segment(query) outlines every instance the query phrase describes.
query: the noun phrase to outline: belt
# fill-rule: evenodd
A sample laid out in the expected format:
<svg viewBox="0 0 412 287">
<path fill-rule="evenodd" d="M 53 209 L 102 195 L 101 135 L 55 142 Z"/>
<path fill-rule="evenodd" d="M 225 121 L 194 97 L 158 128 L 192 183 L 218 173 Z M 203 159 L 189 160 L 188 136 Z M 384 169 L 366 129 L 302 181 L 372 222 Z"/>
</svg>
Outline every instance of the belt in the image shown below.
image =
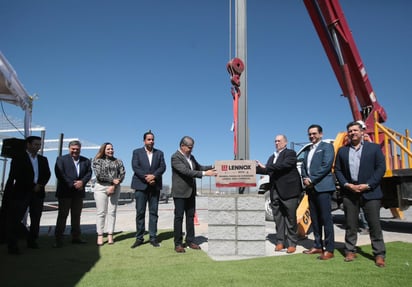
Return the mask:
<svg viewBox="0 0 412 287">
<path fill-rule="evenodd" d="M 104 186 L 108 186 L 112 185 L 112 182 L 102 181 L 97 181 L 97 183 Z"/>
</svg>

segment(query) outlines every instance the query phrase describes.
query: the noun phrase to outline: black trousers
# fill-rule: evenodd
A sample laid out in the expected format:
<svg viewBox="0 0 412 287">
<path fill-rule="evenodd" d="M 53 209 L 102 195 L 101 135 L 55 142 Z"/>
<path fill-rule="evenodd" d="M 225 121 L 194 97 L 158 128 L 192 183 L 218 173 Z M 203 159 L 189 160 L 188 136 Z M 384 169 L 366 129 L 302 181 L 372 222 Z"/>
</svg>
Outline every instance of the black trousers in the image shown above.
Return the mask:
<svg viewBox="0 0 412 287">
<path fill-rule="evenodd" d="M 186 217 L 186 236 L 185 240 L 188 245 L 193 242 L 195 237 L 194 220 L 195 210 L 196 208 L 195 195 L 194 191 L 189 198 L 173 198 L 175 207 L 174 214 L 174 242 L 175 246 L 183 245 L 183 234 L 182 227 L 184 214 Z"/>
<path fill-rule="evenodd" d="M 27 241 L 33 241 L 37 239 L 39 235 L 40 223 L 43 207 L 44 199 L 36 196 L 32 193 L 29 193 L 23 198 L 16 199 L 12 198 L 8 200 L 6 221 L 7 223 L 7 240 L 9 247 L 16 247 L 22 228 L 22 221 L 27 210 L 29 208 L 30 224 L 30 228 L 27 234 Z"/>
<path fill-rule="evenodd" d="M 81 232 L 80 221 L 83 204 L 83 198 L 74 197 L 72 198 L 59 198 L 58 201 L 59 206 L 58 209 L 58 213 L 55 231 L 56 240 L 62 240 L 65 231 L 66 225 L 66 221 L 70 210 L 71 218 L 71 234 L 73 239 L 77 239 L 80 238 Z"/>
</svg>

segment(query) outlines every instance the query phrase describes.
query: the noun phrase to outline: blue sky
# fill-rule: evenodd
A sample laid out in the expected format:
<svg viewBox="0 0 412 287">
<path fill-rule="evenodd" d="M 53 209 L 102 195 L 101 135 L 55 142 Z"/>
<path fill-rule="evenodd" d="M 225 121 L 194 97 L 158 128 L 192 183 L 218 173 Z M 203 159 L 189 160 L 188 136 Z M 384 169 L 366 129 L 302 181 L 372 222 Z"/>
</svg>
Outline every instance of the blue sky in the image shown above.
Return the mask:
<svg viewBox="0 0 412 287">
<path fill-rule="evenodd" d="M 115 155 L 124 161 L 127 169 L 126 185 L 130 184 L 132 149 L 143 146 L 142 134 L 150 128 L 155 134 L 155 146 L 164 151 L 167 165 L 164 182 L 171 183 L 170 157 L 177 149 L 180 138 L 185 135 L 191 135 L 196 141 L 193 153 L 201 164 L 210 164 L 217 160 L 233 159 L 233 134 L 230 129 L 233 118 L 231 86 L 225 63 L 229 62 L 229 0 L 160 0 L 156 1 L 130 0 L 90 0 L 86 1 L 16 0 L 1 2 L 0 7 L 1 38 L 0 49 L 17 72 L 20 80 L 30 94 L 38 93 L 39 99 L 34 102 L 33 123 L 46 127 L 46 139 L 57 139 L 62 132 L 66 138 L 79 138 L 98 144 L 108 141 L 114 143 Z M 340 96 L 341 91 L 304 5 L 302 1 L 254 0 L 247 3 L 248 39 L 248 112 L 250 139 L 250 158 L 265 162 L 274 149 L 273 141 L 275 134 L 286 134 L 290 142 L 307 142 L 306 129 L 312 123 L 323 125 L 325 138 L 333 138 L 351 119 L 352 115 L 346 98 Z M 401 132 L 412 127 L 410 115 L 412 88 L 411 82 L 412 52 L 412 0 L 346 1 L 342 0 L 341 4 L 379 102 L 386 109 L 388 119 L 385 125 Z M 4 103 L 6 115 L 23 118 L 22 109 Z M 46 152 L 52 166 L 58 153 Z M 97 151 L 83 151 L 84 156 L 93 157 Z"/>
</svg>

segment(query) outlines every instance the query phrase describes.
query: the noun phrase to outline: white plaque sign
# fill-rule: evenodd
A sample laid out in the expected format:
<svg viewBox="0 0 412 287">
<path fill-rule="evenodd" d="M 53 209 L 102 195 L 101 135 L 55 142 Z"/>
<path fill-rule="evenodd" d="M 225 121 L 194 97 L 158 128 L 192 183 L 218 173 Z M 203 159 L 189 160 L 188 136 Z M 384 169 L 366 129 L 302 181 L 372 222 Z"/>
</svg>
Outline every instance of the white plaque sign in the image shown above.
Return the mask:
<svg viewBox="0 0 412 287">
<path fill-rule="evenodd" d="M 226 161 L 215 161 L 215 168 L 217 172 L 216 181 L 216 187 L 256 187 L 256 162 L 253 160 L 228 160 Z"/>
</svg>

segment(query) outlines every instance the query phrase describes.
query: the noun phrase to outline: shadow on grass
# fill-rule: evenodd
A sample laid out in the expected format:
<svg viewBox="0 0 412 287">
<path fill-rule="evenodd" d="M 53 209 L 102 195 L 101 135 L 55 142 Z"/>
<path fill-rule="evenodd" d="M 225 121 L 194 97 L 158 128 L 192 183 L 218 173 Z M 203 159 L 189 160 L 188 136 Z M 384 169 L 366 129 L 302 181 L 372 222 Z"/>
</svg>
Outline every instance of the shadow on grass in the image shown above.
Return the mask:
<svg viewBox="0 0 412 287">
<path fill-rule="evenodd" d="M 165 231 L 167 232 L 162 232 L 158 234 L 158 238 L 159 242 L 165 241 L 174 237 L 174 235 L 173 231 Z"/>
<path fill-rule="evenodd" d="M 167 231 L 160 231 L 157 238 L 159 242 L 166 241 L 174 238 L 174 234 L 173 231 L 169 230 Z M 135 237 L 135 233 L 121 233 L 121 231 L 119 236 L 118 234 L 115 238 L 116 241 L 121 241 L 125 240 L 134 239 Z M 201 244 L 207 242 L 208 242 L 208 238 L 204 236 L 196 236 L 195 241 L 197 244 Z M 144 244 L 149 242 L 147 241 L 149 240 L 145 240 Z M 132 243 L 135 241 L 131 240 L 130 242 Z"/>
<path fill-rule="evenodd" d="M 135 238 L 135 233 L 131 233 L 131 232 L 129 233 L 121 233 L 115 237 L 115 241 L 121 241 L 130 239 Z"/>
<path fill-rule="evenodd" d="M 100 258 L 99 249 L 95 243 L 95 235 L 90 234 L 86 234 L 82 237 L 87 240 L 88 244 L 71 244 L 70 237 L 65 237 L 63 248 L 53 248 L 54 240 L 54 236 L 41 235 L 38 241 L 40 249 L 30 249 L 26 248 L 25 241 L 20 241 L 19 243 L 22 254 L 18 255 L 9 255 L 7 252 L 7 245 L 5 244 L 0 246 L 0 278 L 1 286 L 57 286 L 61 287 L 68 286 L 75 286 L 92 268 Z"/>
<path fill-rule="evenodd" d="M 362 256 L 370 260 L 374 261 L 374 256 L 369 252 L 371 252 L 369 247 L 366 252 L 365 252 L 362 247 L 357 247 L 357 253 Z"/>
<path fill-rule="evenodd" d="M 134 239 L 130 241 L 132 245 L 133 241 L 134 243 L 135 235 L 137 233 L 132 232 L 124 233 L 123 232 L 119 232 L 120 234 L 115 237 L 115 241 L 120 241 Z M 159 242 L 165 241 L 169 239 L 173 238 L 173 231 L 162 231 L 164 232 L 159 232 L 158 237 L 159 238 L 157 238 Z M 148 240 L 145 240 L 145 244 L 147 241 Z"/>
<path fill-rule="evenodd" d="M 195 240 L 195 243 L 199 244 L 200 246 L 200 244 L 208 242 L 208 238 L 204 236 L 196 236 L 194 242 Z"/>
</svg>

